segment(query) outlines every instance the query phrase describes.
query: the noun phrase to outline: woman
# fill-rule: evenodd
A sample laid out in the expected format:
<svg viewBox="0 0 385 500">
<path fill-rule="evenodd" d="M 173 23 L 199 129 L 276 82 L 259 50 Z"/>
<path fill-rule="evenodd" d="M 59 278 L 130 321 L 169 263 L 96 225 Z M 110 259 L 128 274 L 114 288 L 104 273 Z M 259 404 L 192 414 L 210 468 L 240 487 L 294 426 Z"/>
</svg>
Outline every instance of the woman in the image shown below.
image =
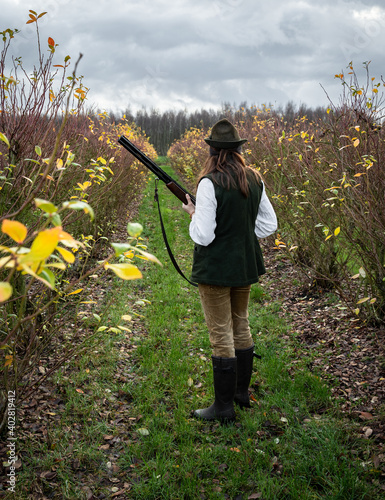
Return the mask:
<svg viewBox="0 0 385 500">
<path fill-rule="evenodd" d="M 265 192 L 264 185 L 257 171 L 246 166 L 241 154 L 241 146 L 247 139 L 241 139 L 235 127 L 225 118 L 213 125 L 210 136 L 204 140 L 210 147 L 210 155 L 205 164 L 198 181 L 195 207 L 187 196 L 188 204 L 182 207 L 190 216 L 190 236 L 195 243 L 192 278 L 197 284 L 213 351 L 212 358 L 215 400 L 210 407 L 194 411 L 194 416 L 206 420 L 230 421 L 235 419 L 234 402 L 242 408 L 250 406 L 248 388 L 251 380 L 254 346 L 248 320 L 248 307 L 251 284 L 258 282 L 259 276 L 265 273 L 263 258 L 258 240 L 275 232 L 277 228 L 277 219 L 273 208 Z"/>
</svg>

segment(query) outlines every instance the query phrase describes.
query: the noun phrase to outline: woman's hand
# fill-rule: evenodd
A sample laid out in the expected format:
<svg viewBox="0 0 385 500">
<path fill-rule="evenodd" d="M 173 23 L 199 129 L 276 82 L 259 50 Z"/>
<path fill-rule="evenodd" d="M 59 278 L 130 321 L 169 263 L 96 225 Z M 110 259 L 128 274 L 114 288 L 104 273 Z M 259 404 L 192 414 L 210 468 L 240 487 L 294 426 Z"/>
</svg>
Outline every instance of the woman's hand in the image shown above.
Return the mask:
<svg viewBox="0 0 385 500">
<path fill-rule="evenodd" d="M 187 204 L 182 204 L 182 209 L 190 215 L 190 219 L 191 218 L 195 211 L 195 207 L 191 200 L 190 196 L 187 194 L 186 193 Z"/>
</svg>

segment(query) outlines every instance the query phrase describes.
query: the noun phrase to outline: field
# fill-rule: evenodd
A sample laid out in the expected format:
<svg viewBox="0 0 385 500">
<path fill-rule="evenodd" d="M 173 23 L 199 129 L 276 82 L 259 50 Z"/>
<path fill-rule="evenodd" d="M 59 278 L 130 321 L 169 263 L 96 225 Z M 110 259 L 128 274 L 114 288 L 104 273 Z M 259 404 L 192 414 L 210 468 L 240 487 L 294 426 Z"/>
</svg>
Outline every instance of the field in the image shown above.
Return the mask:
<svg viewBox="0 0 385 500">
<path fill-rule="evenodd" d="M 290 113 L 261 106 L 222 109 L 248 139 L 243 151 L 247 163 L 261 172 L 279 219 L 278 233 L 262 242 L 269 273 L 253 288 L 249 314 L 260 361 L 255 363 L 252 385 L 252 409 L 238 413 L 236 424 L 225 426 L 193 420 L 190 412 L 213 398 L 209 342 L 197 293 L 175 272 L 165 250 L 153 196 L 155 179 L 117 143 L 118 136 L 125 135 L 192 191 L 208 150 L 204 140 L 210 130 L 196 112 L 194 125 L 187 128 L 152 143 L 149 122 L 142 130 L 131 115 L 112 119 L 107 113 L 87 111 L 87 88 L 68 59 L 57 65 L 54 39 L 48 38 L 49 58 L 38 60 L 36 74 L 29 75 L 7 54 L 16 33 L 6 29 L 0 63 L 0 347 L 1 497 L 24 499 L 66 498 L 169 499 L 382 499 L 385 487 L 384 420 L 385 216 L 384 131 L 381 126 L 383 81 L 369 75 L 362 86 L 351 66 L 339 76 L 344 91 L 340 103 L 323 110 Z M 188 276 L 191 267 L 192 243 L 188 235 L 188 219 L 175 197 L 159 185 L 167 234 L 179 263 Z M 30 16 L 38 31 L 39 14 Z"/>
</svg>

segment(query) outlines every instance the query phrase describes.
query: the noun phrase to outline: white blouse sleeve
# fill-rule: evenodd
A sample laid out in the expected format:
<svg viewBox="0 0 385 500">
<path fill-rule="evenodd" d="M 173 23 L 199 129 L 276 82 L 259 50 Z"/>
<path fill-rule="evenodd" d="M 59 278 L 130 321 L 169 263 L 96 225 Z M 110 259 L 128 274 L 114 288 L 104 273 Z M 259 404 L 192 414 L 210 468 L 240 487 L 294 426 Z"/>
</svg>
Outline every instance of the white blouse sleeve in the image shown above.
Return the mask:
<svg viewBox="0 0 385 500">
<path fill-rule="evenodd" d="M 211 180 L 207 178 L 203 178 L 199 183 L 197 187 L 195 213 L 193 214 L 189 229 L 189 233 L 192 240 L 196 243 L 203 246 L 208 246 L 215 238 L 217 201 L 216 201 L 214 185 Z"/>
<path fill-rule="evenodd" d="M 258 238 L 264 238 L 274 233 L 277 229 L 277 218 L 273 207 L 266 193 L 265 187 L 263 184 L 263 190 L 261 198 L 256 221 L 255 226 L 255 233 Z"/>
</svg>

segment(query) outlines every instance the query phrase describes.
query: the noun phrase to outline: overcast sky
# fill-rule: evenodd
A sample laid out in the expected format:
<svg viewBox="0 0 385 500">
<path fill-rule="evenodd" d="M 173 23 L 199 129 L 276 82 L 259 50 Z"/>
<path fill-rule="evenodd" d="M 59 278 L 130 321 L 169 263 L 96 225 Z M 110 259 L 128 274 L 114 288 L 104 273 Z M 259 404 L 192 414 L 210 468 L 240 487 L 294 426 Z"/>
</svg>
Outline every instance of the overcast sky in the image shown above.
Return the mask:
<svg viewBox="0 0 385 500">
<path fill-rule="evenodd" d="M 134 111 L 143 107 L 164 110 L 216 108 L 225 102 L 238 105 L 245 100 L 248 104 L 282 106 L 290 101 L 312 107 L 327 105 L 328 101 L 323 87 L 336 105 L 342 92 L 341 83 L 333 75 L 345 71 L 351 60 L 358 74 L 362 75 L 363 62 L 370 61 L 370 74 L 378 79 L 385 73 L 385 1 L 378 0 L 135 0 L 1 0 L 0 30 L 17 28 L 21 30 L 11 52 L 27 61 L 36 56 L 35 36 L 30 25 L 26 25 L 29 9 L 47 13 L 40 21 L 40 33 L 45 51 L 47 37 L 52 37 L 58 45 L 56 63 L 60 63 L 67 54 L 73 62 L 82 54 L 79 70 L 89 91 L 89 105 L 105 111 L 124 112 L 128 107 Z"/>
</svg>

